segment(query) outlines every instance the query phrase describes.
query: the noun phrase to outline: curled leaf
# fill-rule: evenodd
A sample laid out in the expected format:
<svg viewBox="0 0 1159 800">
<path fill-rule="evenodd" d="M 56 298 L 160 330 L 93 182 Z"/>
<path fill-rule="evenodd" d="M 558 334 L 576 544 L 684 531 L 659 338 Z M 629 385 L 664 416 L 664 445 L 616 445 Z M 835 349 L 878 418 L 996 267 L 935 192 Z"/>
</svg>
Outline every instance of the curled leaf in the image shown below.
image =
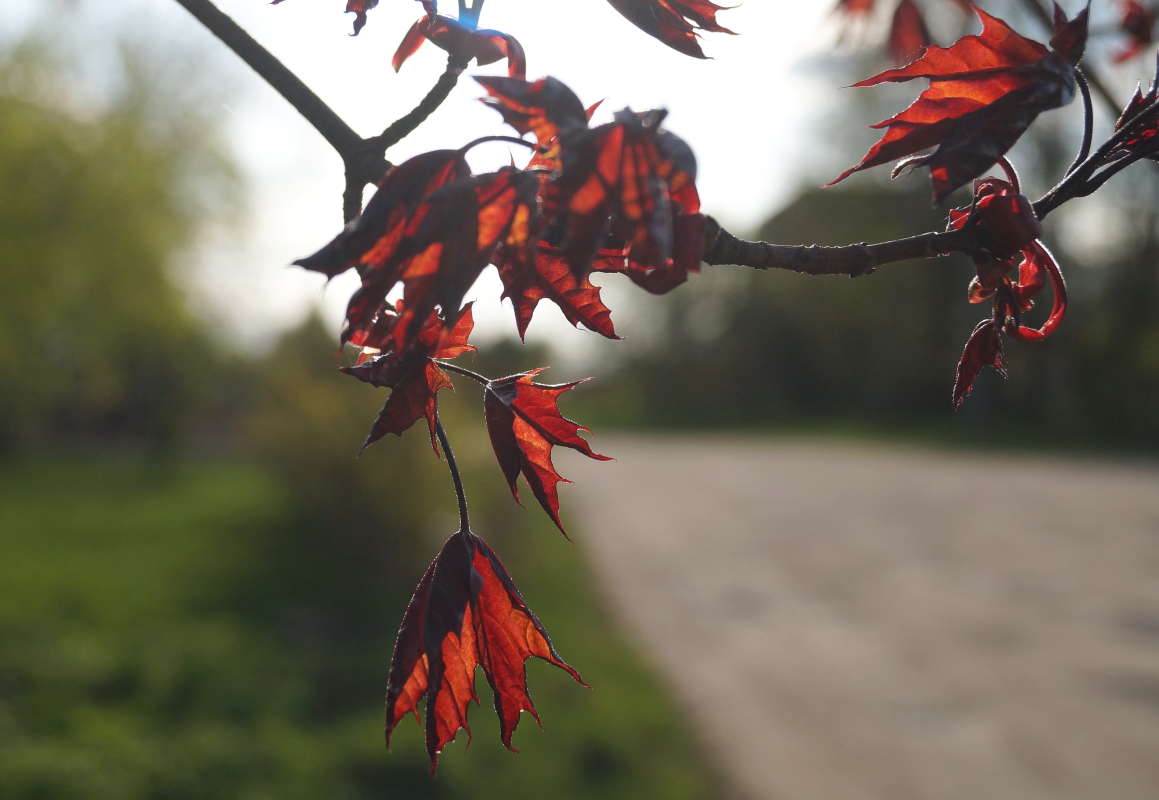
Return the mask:
<svg viewBox="0 0 1159 800">
<path fill-rule="evenodd" d="M 993 320 L 987 319 L 978 323 L 968 339 L 956 369 L 953 397 L 953 404 L 955 411 L 960 408 L 966 396 L 972 391 L 973 385 L 982 368 L 989 366 L 996 370 L 1002 377 L 1006 376 L 1003 359 L 1002 332 Z"/>
<path fill-rule="evenodd" d="M 473 59 L 481 66 L 507 58 L 510 77 L 523 78 L 526 72 L 526 58 L 523 48 L 515 38 L 499 31 L 473 28 L 451 18 L 433 14 L 429 14 L 422 17 L 409 29 L 392 58 L 392 66 L 397 73 L 404 62 L 418 50 L 424 40 L 428 40 L 465 63 Z"/>
</svg>

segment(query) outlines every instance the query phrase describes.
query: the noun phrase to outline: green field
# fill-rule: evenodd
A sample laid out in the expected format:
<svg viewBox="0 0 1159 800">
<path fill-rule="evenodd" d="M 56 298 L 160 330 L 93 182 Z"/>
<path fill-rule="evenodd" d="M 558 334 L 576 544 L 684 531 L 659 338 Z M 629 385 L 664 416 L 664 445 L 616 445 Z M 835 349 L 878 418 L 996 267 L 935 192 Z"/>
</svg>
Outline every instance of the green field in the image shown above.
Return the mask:
<svg viewBox="0 0 1159 800">
<path fill-rule="evenodd" d="M 597 599 L 577 548 L 546 529 L 508 531 L 495 545 L 565 656 L 594 688 L 582 689 L 560 671 L 539 662 L 530 664 L 530 684 L 546 728 L 542 734 L 526 716 L 515 740 L 520 756 L 502 750 L 486 684 L 480 679 L 481 706 L 472 710 L 474 744 L 465 749 L 466 735 L 446 749 L 438 778 L 428 777 L 420 730 L 408 722 L 398 728 L 391 753 L 383 748 L 381 715 L 386 663 L 407 590 L 383 568 L 343 576 L 359 560 L 349 541 L 329 548 L 328 534 L 302 521 L 280 484 L 256 468 L 230 462 L 158 465 L 127 458 L 119 461 L 39 460 L 0 466 L 0 716 L 0 787 L 11 798 L 252 798 L 515 797 L 688 798 L 713 796 L 711 777 L 691 745 L 688 731 L 666 695 L 620 635 Z"/>
</svg>

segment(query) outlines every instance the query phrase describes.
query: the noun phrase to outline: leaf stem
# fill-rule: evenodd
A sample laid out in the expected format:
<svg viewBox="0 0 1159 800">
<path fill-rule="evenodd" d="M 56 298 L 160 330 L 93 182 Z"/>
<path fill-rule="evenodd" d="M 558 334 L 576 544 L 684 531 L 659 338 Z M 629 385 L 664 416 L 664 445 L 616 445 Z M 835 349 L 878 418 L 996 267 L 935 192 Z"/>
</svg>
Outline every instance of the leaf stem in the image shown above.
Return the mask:
<svg viewBox="0 0 1159 800">
<path fill-rule="evenodd" d="M 538 149 L 537 145 L 520 138 L 512 136 L 500 135 L 491 135 L 477 138 L 460 148 L 460 152 L 464 153 L 479 145 L 494 142 L 502 142 L 521 145 L 529 149 L 534 150 Z"/>
<path fill-rule="evenodd" d="M 432 363 L 443 369 L 469 378 L 484 386 L 490 383 L 490 379 L 480 374 L 468 369 L 452 363 L 436 359 L 431 359 Z"/>
<path fill-rule="evenodd" d="M 1082 70 L 1076 67 L 1074 74 L 1076 82 L 1080 90 L 1083 101 L 1084 121 L 1084 130 L 1083 137 L 1078 154 L 1067 170 L 1066 174 L 1073 172 L 1089 155 L 1093 137 L 1093 107 L 1089 84 Z"/>
<path fill-rule="evenodd" d="M 435 420 L 436 434 L 443 449 L 456 494 L 459 511 L 460 532 L 466 533 L 470 531 L 470 527 L 467 503 L 462 480 L 450 442 L 440 417 L 436 405 Z"/>
<path fill-rule="evenodd" d="M 1112 135 L 1079 165 L 1070 172 L 1054 187 L 1033 204 L 1036 215 L 1040 220 L 1056 208 L 1069 200 L 1091 194 L 1113 175 L 1138 160 L 1138 156 L 1125 155 L 1118 159 L 1110 160 L 1110 155 L 1134 134 L 1133 128 L 1137 122 L 1159 110 L 1159 98 L 1145 105 L 1128 120 L 1124 121 Z M 1102 165 L 1107 167 L 1101 174 L 1095 174 Z"/>
<path fill-rule="evenodd" d="M 466 66 L 466 62 L 452 55 L 448 57 L 447 66 L 432 88 L 412 110 L 392 123 L 381 134 L 366 140 L 385 153 L 388 149 L 402 140 L 411 133 L 435 111 L 447 98 L 457 83 Z"/>
</svg>

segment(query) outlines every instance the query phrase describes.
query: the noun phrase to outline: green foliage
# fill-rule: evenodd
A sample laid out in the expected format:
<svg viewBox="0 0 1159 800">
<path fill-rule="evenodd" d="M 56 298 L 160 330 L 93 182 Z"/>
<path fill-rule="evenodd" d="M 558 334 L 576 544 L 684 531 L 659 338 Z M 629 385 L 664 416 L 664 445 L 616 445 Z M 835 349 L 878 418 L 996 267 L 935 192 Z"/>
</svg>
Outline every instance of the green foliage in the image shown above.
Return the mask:
<svg viewBox="0 0 1159 800">
<path fill-rule="evenodd" d="M 174 109 L 160 87 L 151 88 L 128 54 L 123 85 L 103 101 L 78 90 L 42 48 L 27 42 L 0 57 L 0 183 L 9 189 L 0 198 L 0 260 L 5 266 L 5 290 L 0 296 L 0 449 L 75 436 L 133 435 L 162 448 L 180 433 L 197 403 L 213 392 L 214 350 L 200 323 L 190 313 L 173 273 L 178 257 L 205 216 L 200 204 L 228 182 L 229 168 L 214 149 L 204 118 Z"/>
<path fill-rule="evenodd" d="M 143 461 L 95 462 L 54 460 L 0 467 L 0 576 L 7 600 L 0 609 L 0 773 L 5 798 L 269 798 L 492 797 L 528 796 L 636 798 L 651 793 L 667 798 L 710 797 L 706 775 L 689 749 L 683 726 L 645 668 L 626 647 L 591 594 L 592 582 L 575 548 L 549 529 L 525 530 L 517 508 L 504 520 L 485 512 L 478 525 L 504 524 L 508 565 L 542 618 L 594 688 L 586 691 L 544 665 L 531 665 L 531 686 L 552 735 L 542 735 L 526 720 L 515 740 L 524 755 L 510 756 L 488 735 L 463 752 L 459 743 L 437 779 L 429 778 L 418 726 L 400 726 L 392 753 L 383 752 L 380 696 L 393 635 L 412 575 L 397 579 L 377 566 L 409 547 L 421 532 L 396 529 L 368 531 L 360 546 L 367 567 L 352 571 L 356 544 L 340 529 L 329 544 L 298 514 L 302 499 L 260 470 L 220 461 L 180 466 L 160 477 Z M 406 494 L 386 495 L 401 520 L 422 513 L 424 491 L 449 491 L 443 474 L 434 487 L 412 473 Z M 473 717 L 480 735 L 495 723 L 479 707 Z"/>
</svg>

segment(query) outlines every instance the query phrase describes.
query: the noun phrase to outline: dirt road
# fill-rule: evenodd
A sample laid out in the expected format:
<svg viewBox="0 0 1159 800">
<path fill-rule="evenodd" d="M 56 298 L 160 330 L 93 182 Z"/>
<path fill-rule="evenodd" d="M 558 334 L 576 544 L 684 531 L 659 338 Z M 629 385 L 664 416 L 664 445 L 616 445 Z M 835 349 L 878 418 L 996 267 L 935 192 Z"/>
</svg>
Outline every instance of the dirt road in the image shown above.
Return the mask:
<svg viewBox="0 0 1159 800">
<path fill-rule="evenodd" d="M 890 446 L 731 438 L 601 438 L 598 448 L 619 460 L 600 464 L 560 459 L 562 471 L 577 482 L 564 491 L 577 539 L 588 550 L 625 625 L 672 687 L 740 797 L 779 800 L 1105 800 L 1159 798 L 1159 468 L 1151 465 L 1049 457 L 995 457 Z"/>
</svg>

